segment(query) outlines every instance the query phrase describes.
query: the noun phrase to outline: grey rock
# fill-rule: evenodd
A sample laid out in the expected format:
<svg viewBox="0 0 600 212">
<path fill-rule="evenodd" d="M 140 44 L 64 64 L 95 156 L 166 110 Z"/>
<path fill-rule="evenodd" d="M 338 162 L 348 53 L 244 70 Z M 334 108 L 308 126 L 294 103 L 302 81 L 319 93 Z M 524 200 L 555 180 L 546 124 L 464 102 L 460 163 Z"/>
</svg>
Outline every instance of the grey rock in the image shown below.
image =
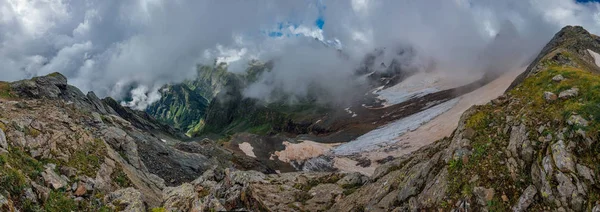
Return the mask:
<svg viewBox="0 0 600 212">
<path fill-rule="evenodd" d="M 176 187 L 166 187 L 163 191 L 163 200 L 164 198 L 163 207 L 168 211 L 190 211 L 192 201 L 196 195 L 195 190 L 193 184 L 185 183 L 181 185 Z"/>
<path fill-rule="evenodd" d="M 560 140 L 551 146 L 553 159 L 554 159 L 554 162 L 559 170 L 563 172 L 569 172 L 574 173 L 575 171 L 575 165 L 574 158 L 570 152 L 566 149 L 566 146 L 563 140 Z"/>
<path fill-rule="evenodd" d="M 533 161 L 535 151 L 532 146 L 532 142 L 528 140 L 525 140 L 521 146 L 521 154 L 522 158 L 525 162 L 530 163 Z"/>
<path fill-rule="evenodd" d="M 559 75 L 554 76 L 552 79 L 553 81 L 558 82 L 563 81 L 565 78 L 563 76 L 559 74 Z"/>
<path fill-rule="evenodd" d="M 12 83 L 11 86 L 13 92 L 19 96 L 25 97 L 38 98 L 57 98 L 61 95 L 63 90 L 66 90 L 68 86 L 66 77 L 58 73 L 54 73 L 49 75 L 35 78 L 30 80 L 24 80 Z"/>
<path fill-rule="evenodd" d="M 575 185 L 571 180 L 571 178 L 561 172 L 557 172 L 555 176 L 556 179 L 558 183 L 557 187 L 558 194 L 560 198 L 560 202 L 564 205 L 568 205 L 570 201 L 569 200 L 573 197 L 577 195 L 577 189 Z"/>
<path fill-rule="evenodd" d="M 435 162 L 431 161 L 426 162 L 417 164 L 407 173 L 407 176 L 400 185 L 400 190 L 397 196 L 397 201 L 405 201 L 409 198 L 419 193 L 422 187 L 426 180 L 426 178 L 433 166 Z"/>
<path fill-rule="evenodd" d="M 526 211 L 529 206 L 534 202 L 534 199 L 537 193 L 537 189 L 533 185 L 529 185 L 525 190 L 521 196 L 520 196 L 518 201 L 512 208 L 513 211 L 518 212 Z"/>
<path fill-rule="evenodd" d="M 475 187 L 473 190 L 473 194 L 474 194 L 478 204 L 481 206 L 486 206 L 488 201 L 490 201 L 493 199 L 495 192 L 493 188 Z"/>
<path fill-rule="evenodd" d="M 54 171 L 51 166 L 47 167 L 46 167 L 45 171 L 41 174 L 43 179 L 46 184 L 47 185 L 56 190 L 64 187 L 68 186 L 68 182 L 56 173 Z"/>
<path fill-rule="evenodd" d="M 90 91 L 86 96 L 89 102 L 94 106 L 96 110 L 102 114 L 108 114 L 108 112 L 105 107 L 103 103 L 101 101 L 95 94 L 94 92 Z"/>
<path fill-rule="evenodd" d="M 264 174 L 260 172 L 251 170 L 249 171 L 231 171 L 230 169 L 226 169 L 225 173 L 229 178 L 229 179 L 232 183 L 236 183 L 242 185 L 248 184 L 249 183 L 260 182 L 264 182 L 265 177 L 266 178 L 265 174 Z"/>
<path fill-rule="evenodd" d="M 576 97 L 578 94 L 579 89 L 577 88 L 573 88 L 560 92 L 558 97 L 561 99 L 568 99 L 574 97 Z"/>
<path fill-rule="evenodd" d="M 526 125 L 522 124 L 517 127 L 518 126 L 513 126 L 511 132 L 508 146 L 507 148 L 509 152 L 509 157 L 519 157 L 518 152 L 519 152 L 519 148 L 524 142 L 527 138 L 527 130 Z"/>
<path fill-rule="evenodd" d="M 37 203 L 38 198 L 36 194 L 33 192 L 32 188 L 26 188 L 24 191 L 25 198 L 34 203 Z"/>
<path fill-rule="evenodd" d="M 49 194 L 51 191 L 50 189 L 38 184 L 34 182 L 31 182 L 33 188 L 38 195 L 38 198 L 42 200 L 46 200 L 48 198 Z"/>
<path fill-rule="evenodd" d="M 545 91 L 543 94 L 544 99 L 549 102 L 555 101 L 557 99 L 557 95 L 551 92 Z"/>
<path fill-rule="evenodd" d="M 589 122 L 585 119 L 579 115 L 572 115 L 568 118 L 567 123 L 570 125 L 580 126 L 587 127 Z"/>
<path fill-rule="evenodd" d="M 542 134 L 545 129 L 545 125 L 544 127 L 543 125 L 538 128 L 538 133 L 541 134 Z"/>
<path fill-rule="evenodd" d="M 368 181 L 368 177 L 365 176 L 357 172 L 353 172 L 355 173 L 351 173 L 345 176 L 337 182 L 337 184 L 343 187 L 351 187 L 358 186 L 362 185 Z"/>
<path fill-rule="evenodd" d="M 121 189 L 113 192 L 104 197 L 104 201 L 108 204 L 114 206 L 124 206 L 126 207 L 120 211 L 131 212 L 145 212 L 146 208 L 142 199 L 142 194 L 137 190 L 133 188 L 124 188 L 126 189 Z"/>
<path fill-rule="evenodd" d="M 77 173 L 77 169 L 71 167 L 65 166 L 61 166 L 59 169 L 59 170 L 61 174 L 66 176 L 69 177 L 74 177 Z"/>
<path fill-rule="evenodd" d="M 595 180 L 594 171 L 587 167 L 583 165 L 577 164 L 576 167 L 577 171 L 581 177 L 582 176 L 585 180 L 587 180 L 592 184 L 596 183 L 595 182 Z"/>
<path fill-rule="evenodd" d="M 4 149 L 8 149 L 8 144 L 5 133 L 4 132 L 1 128 L 0 130 L 0 148 Z"/>
</svg>

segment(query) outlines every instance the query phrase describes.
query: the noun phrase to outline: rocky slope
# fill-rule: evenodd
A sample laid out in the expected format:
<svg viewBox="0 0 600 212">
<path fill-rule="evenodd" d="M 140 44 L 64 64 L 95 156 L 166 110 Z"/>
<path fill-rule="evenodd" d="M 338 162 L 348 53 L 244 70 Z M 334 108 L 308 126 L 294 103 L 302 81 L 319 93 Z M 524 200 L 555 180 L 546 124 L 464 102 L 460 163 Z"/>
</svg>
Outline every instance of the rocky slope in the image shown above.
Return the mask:
<svg viewBox="0 0 600 212">
<path fill-rule="evenodd" d="M 176 185 L 194 180 L 207 170 L 217 167 L 235 167 L 239 169 L 253 169 L 272 174 L 271 169 L 246 156 L 234 154 L 220 147 L 210 140 L 190 143 L 182 143 L 175 130 L 159 123 L 146 114 L 122 107 L 112 99 L 99 100 L 92 92 L 85 95 L 74 87 L 68 85 L 65 77 L 56 73 L 50 75 L 12 83 L 0 82 L 0 211 L 108 211 L 125 209 L 131 211 L 143 211 L 147 208 L 156 207 L 163 203 L 162 192 L 166 186 Z"/>
</svg>

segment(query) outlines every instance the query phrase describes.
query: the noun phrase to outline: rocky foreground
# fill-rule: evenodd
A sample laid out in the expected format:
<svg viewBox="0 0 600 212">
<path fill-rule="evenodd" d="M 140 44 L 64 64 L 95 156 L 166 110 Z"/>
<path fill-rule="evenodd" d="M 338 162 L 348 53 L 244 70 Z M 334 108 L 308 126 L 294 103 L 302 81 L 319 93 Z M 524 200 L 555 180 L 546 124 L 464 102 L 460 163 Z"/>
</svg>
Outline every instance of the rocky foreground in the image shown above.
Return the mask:
<svg viewBox="0 0 600 212">
<path fill-rule="evenodd" d="M 330 172 L 277 174 L 254 159 L 222 148 L 218 143 L 207 139 L 200 142 L 183 142 L 174 130 L 159 124 L 147 115 L 124 108 L 111 99 L 100 100 L 92 93 L 85 95 L 68 84 L 63 75 L 57 74 L 11 83 L 0 83 L 0 207 L 0 211 L 212 211 L 237 210 L 266 211 L 398 211 L 421 210 L 456 211 L 600 211 L 600 159 L 598 138 L 600 124 L 600 69 L 596 64 L 592 52 L 600 52 L 600 39 L 579 27 L 566 27 L 545 47 L 540 55 L 514 83 L 505 94 L 485 105 L 473 107 L 463 114 L 456 129 L 452 135 L 378 167 L 370 178 L 357 173 L 338 173 Z"/>
</svg>

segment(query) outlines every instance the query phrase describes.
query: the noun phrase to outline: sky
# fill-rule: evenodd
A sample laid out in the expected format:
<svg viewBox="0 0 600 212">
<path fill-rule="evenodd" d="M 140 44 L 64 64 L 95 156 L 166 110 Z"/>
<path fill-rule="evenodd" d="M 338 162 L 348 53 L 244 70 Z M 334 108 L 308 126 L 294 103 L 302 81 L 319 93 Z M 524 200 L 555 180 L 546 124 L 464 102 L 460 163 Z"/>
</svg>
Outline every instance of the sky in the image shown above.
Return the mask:
<svg viewBox="0 0 600 212">
<path fill-rule="evenodd" d="M 406 65 L 421 69 L 433 60 L 438 69 L 455 72 L 481 70 L 493 67 L 504 70 L 533 57 L 556 32 L 565 25 L 581 25 L 593 33 L 600 34 L 600 5 L 597 1 L 565 0 L 429 0 L 425 1 L 403 0 L 355 0 L 343 1 L 321 0 L 300 0 L 296 1 L 266 0 L 238 1 L 226 0 L 0 0 L 0 80 L 11 81 L 58 72 L 67 76 L 70 83 L 84 91 L 93 91 L 102 97 L 111 96 L 118 99 L 128 96 L 134 97 L 131 107 L 141 109 L 159 98 L 158 89 L 168 83 L 176 83 L 194 77 L 196 64 L 211 64 L 214 59 L 228 63 L 230 72 L 242 72 L 251 59 L 275 60 L 275 69 L 245 91 L 246 96 L 267 99 L 272 92 L 281 90 L 303 96 L 315 85 L 331 92 L 332 96 L 345 94 L 359 82 L 351 76 L 366 54 L 382 48 L 387 49 L 381 61 L 388 62 L 398 56 L 394 52 L 407 46 L 415 50 L 416 54 Z M 504 35 L 502 39 L 496 38 L 498 34 Z M 338 50 L 345 54 L 341 57 Z"/>
</svg>

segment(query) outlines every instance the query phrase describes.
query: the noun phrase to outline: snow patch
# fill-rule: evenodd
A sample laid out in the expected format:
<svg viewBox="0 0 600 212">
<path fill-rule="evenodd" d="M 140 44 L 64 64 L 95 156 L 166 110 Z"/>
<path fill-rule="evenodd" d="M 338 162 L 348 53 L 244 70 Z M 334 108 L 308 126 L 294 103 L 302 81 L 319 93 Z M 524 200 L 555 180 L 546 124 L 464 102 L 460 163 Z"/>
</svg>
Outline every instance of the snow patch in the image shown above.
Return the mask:
<svg viewBox="0 0 600 212">
<path fill-rule="evenodd" d="M 241 151 L 248 156 L 256 158 L 256 157 L 253 151 L 253 148 L 250 143 L 246 142 L 244 142 L 238 145 L 238 146 Z"/>
<path fill-rule="evenodd" d="M 423 124 L 431 120 L 449 110 L 457 104 L 459 99 L 457 98 L 435 106 L 422 111 L 371 131 L 350 142 L 343 144 L 333 149 L 333 153 L 337 155 L 350 155 L 356 153 L 370 151 L 396 142 L 397 138 L 407 132 L 415 130 Z"/>
<path fill-rule="evenodd" d="M 358 115 L 349 109 L 351 108 L 349 107 L 344 109 L 346 110 L 345 111 L 350 114 L 353 116 L 351 117 L 355 117 Z"/>
<path fill-rule="evenodd" d="M 414 98 L 417 98 L 422 97 L 428 94 L 434 93 L 440 91 L 439 89 L 435 88 L 428 88 L 424 89 L 412 92 L 399 91 L 395 91 L 391 89 L 387 89 L 383 90 L 378 93 L 380 98 L 384 99 L 388 105 L 392 105 L 404 102 Z"/>
<path fill-rule="evenodd" d="M 600 54 L 597 53 L 589 49 L 588 50 L 588 51 L 594 59 L 595 63 L 599 68 L 600 66 Z"/>
</svg>

